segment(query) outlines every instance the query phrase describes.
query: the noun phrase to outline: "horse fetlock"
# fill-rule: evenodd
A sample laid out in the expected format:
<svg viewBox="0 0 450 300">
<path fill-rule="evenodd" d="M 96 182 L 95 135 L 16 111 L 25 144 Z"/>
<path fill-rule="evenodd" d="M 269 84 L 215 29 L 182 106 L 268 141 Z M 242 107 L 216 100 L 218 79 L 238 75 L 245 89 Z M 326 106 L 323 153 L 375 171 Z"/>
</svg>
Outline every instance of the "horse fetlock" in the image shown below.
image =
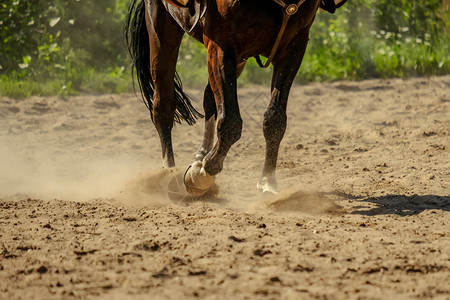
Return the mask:
<svg viewBox="0 0 450 300">
<path fill-rule="evenodd" d="M 194 159 L 195 159 L 196 162 L 202 162 L 207 153 L 206 149 L 200 148 L 195 155 Z"/>
<path fill-rule="evenodd" d="M 207 154 L 203 160 L 203 164 L 205 171 L 209 174 L 214 176 L 221 172 L 223 168 L 223 160 L 219 159 L 217 155 L 214 156 L 214 154 L 212 150 L 211 152 Z M 225 158 L 224 156 L 223 159 Z"/>
<path fill-rule="evenodd" d="M 203 166 L 202 161 L 196 161 L 188 168 L 184 176 L 184 182 L 187 192 L 194 196 L 200 196 L 206 193 L 213 184 L 215 177 L 207 173 Z"/>
</svg>

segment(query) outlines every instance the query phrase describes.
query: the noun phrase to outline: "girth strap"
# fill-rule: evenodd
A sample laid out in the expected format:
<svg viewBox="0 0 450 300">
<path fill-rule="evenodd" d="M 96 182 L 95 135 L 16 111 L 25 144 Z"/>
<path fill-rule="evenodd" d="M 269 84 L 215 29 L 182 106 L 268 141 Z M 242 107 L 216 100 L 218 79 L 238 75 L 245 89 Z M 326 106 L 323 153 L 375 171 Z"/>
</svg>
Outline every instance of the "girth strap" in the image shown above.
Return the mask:
<svg viewBox="0 0 450 300">
<path fill-rule="evenodd" d="M 275 42 L 268 59 L 265 64 L 263 64 L 259 56 L 255 57 L 259 66 L 263 68 L 267 68 L 270 64 L 277 50 L 280 43 L 288 22 L 289 18 L 297 12 L 299 8 L 306 0 L 301 0 L 296 4 L 287 4 L 282 0 L 273 0 L 274 2 L 278 4 L 284 8 L 282 24 Z"/>
</svg>

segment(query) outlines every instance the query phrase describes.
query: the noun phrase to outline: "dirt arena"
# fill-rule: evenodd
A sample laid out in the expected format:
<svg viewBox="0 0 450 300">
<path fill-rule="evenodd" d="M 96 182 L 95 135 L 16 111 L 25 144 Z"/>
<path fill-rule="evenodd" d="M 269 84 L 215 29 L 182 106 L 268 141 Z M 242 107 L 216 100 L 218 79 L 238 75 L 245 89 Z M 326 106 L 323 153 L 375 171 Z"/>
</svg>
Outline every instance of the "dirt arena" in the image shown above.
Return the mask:
<svg viewBox="0 0 450 300">
<path fill-rule="evenodd" d="M 239 94 L 244 128 L 241 140 L 230 150 L 223 172 L 217 177 L 215 191 L 200 199 L 194 199 L 183 192 L 179 177 L 191 161 L 202 140 L 203 124 L 175 126 L 173 138 L 178 169 L 162 170 L 159 140 L 146 108 L 133 94 L 65 97 L 34 97 L 22 100 L 0 99 L 0 299 L 187 299 L 194 298 L 217 299 L 450 299 L 450 76 L 426 78 L 320 83 L 294 86 L 288 107 L 288 128 L 280 150 L 277 175 L 280 195 L 263 197 L 255 188 L 262 168 L 264 152 L 262 115 L 269 100 L 269 88 L 258 86 L 240 87 Z M 200 90 L 190 90 L 189 95 L 201 100 Z"/>
</svg>

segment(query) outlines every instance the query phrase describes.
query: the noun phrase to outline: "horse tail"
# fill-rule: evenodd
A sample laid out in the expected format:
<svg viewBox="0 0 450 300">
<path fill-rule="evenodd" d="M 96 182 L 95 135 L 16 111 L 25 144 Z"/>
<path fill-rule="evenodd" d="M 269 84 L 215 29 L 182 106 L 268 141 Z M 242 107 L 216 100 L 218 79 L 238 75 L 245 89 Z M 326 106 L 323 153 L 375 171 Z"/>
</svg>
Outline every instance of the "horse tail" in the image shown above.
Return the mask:
<svg viewBox="0 0 450 300">
<path fill-rule="evenodd" d="M 133 67 L 132 71 L 134 79 L 134 70 L 136 73 L 137 80 L 141 94 L 144 99 L 144 103 L 151 112 L 153 107 L 154 86 L 150 69 L 150 57 L 149 38 L 146 25 L 145 14 L 145 1 L 141 0 L 132 0 L 129 4 L 125 22 L 124 33 L 126 46 L 130 55 Z M 183 91 L 181 80 L 176 72 L 174 80 L 176 106 L 176 110 L 174 116 L 174 121 L 180 123 L 183 119 L 190 125 L 195 124 L 197 118 L 204 117 L 191 104 L 192 99 Z M 152 120 L 154 114 L 150 113 Z"/>
</svg>

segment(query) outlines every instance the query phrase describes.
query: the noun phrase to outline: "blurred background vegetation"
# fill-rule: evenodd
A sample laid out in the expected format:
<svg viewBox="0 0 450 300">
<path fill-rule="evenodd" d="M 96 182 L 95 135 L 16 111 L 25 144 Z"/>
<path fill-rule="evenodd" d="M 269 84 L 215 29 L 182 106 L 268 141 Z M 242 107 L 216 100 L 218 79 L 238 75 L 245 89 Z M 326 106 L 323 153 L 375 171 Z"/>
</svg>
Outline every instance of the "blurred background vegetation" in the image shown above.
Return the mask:
<svg viewBox="0 0 450 300">
<path fill-rule="evenodd" d="M 128 0 L 38 0 L 34 1 L 16 0 L 4 0 L 0 6 L 0 94 L 18 98 L 33 95 L 77 94 L 81 92 L 98 93 L 117 93 L 132 91 L 130 68 L 123 42 L 122 28 Z M 359 80 L 369 78 L 425 76 L 449 74 L 450 68 L 450 0 L 429 0 L 417 1 L 395 0 L 351 0 L 333 15 L 320 11 L 312 28 L 308 49 L 298 77 L 298 82 L 313 81 L 329 81 L 341 79 Z M 185 85 L 191 87 L 203 87 L 207 81 L 206 52 L 203 46 L 185 35 L 180 53 L 178 69 Z M 239 83 L 269 84 L 272 71 L 260 69 L 254 59 L 250 59 Z"/>
</svg>

